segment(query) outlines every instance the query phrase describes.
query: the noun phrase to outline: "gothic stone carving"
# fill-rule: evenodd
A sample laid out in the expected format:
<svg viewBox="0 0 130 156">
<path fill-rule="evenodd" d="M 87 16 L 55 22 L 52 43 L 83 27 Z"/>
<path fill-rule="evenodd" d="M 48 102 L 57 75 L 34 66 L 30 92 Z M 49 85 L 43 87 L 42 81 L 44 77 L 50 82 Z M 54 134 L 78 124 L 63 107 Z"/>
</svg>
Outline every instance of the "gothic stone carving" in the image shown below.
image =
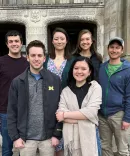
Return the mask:
<svg viewBox="0 0 130 156">
<path fill-rule="evenodd" d="M 39 10 L 31 10 L 30 15 L 30 20 L 35 23 L 40 21 L 41 19 L 41 14 Z"/>
</svg>

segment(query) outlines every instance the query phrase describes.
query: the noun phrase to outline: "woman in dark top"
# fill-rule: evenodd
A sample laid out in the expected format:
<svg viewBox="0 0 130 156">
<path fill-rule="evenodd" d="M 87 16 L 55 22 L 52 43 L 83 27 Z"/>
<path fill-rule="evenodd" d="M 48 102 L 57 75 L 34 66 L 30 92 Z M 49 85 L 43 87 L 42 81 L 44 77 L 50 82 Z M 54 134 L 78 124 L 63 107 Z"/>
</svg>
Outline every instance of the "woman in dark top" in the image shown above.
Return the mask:
<svg viewBox="0 0 130 156">
<path fill-rule="evenodd" d="M 59 122 L 63 121 L 63 128 L 64 148 L 64 156 L 99 156 L 98 153 L 96 131 L 98 123 L 98 110 L 99 110 L 102 98 L 102 94 L 101 87 L 94 79 L 94 70 L 91 62 L 89 58 L 81 56 L 76 58 L 71 67 L 69 72 L 68 81 L 68 86 L 65 88 L 63 90 L 60 97 L 59 108 L 57 111 L 56 115 L 57 119 Z"/>
<path fill-rule="evenodd" d="M 76 49 L 74 53 L 74 55 L 75 57 L 82 56 L 90 58 L 90 59 L 92 62 L 94 69 L 94 77 L 97 81 L 98 79 L 98 73 L 100 65 L 102 62 L 102 56 L 98 53 L 96 51 L 95 40 L 93 38 L 92 34 L 89 30 L 85 29 L 83 31 L 82 29 L 79 33 L 77 44 Z"/>
<path fill-rule="evenodd" d="M 93 37 L 91 32 L 89 30 L 85 29 L 84 29 L 79 32 L 77 44 L 76 48 L 74 52 L 74 55 L 77 59 L 77 57 L 82 56 L 86 57 L 90 59 L 93 65 L 94 69 L 94 79 L 98 81 L 98 76 L 100 65 L 101 64 L 103 59 L 102 60 L 102 56 L 96 51 L 96 42 Z M 98 149 L 99 155 L 100 156 L 101 154 L 101 144 L 99 135 L 99 131 L 97 127 L 96 132 L 97 130 Z"/>
<path fill-rule="evenodd" d="M 52 38 L 52 45 L 51 49 L 48 53 L 47 57 L 46 58 L 46 62 L 44 64 L 44 68 L 48 69 L 49 70 L 59 76 L 61 80 L 62 84 L 62 88 L 66 87 L 67 83 L 68 73 L 71 65 L 73 61 L 73 59 L 71 57 L 69 49 L 69 40 L 67 32 L 62 28 L 57 28 L 53 31 Z M 63 156 L 63 138 L 62 140 L 61 138 L 60 143 L 56 148 L 56 156 Z"/>
</svg>

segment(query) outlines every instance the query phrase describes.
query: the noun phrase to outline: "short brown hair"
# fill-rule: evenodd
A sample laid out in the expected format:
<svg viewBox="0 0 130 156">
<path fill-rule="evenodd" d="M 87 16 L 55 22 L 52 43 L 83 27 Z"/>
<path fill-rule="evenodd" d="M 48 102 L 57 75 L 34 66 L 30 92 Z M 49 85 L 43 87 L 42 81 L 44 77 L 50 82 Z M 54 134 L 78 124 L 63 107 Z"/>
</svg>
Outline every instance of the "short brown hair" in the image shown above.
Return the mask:
<svg viewBox="0 0 130 156">
<path fill-rule="evenodd" d="M 28 44 L 26 50 L 28 56 L 29 54 L 29 49 L 33 47 L 39 47 L 43 49 L 44 56 L 45 54 L 45 45 L 39 40 L 34 40 L 32 41 Z"/>
</svg>

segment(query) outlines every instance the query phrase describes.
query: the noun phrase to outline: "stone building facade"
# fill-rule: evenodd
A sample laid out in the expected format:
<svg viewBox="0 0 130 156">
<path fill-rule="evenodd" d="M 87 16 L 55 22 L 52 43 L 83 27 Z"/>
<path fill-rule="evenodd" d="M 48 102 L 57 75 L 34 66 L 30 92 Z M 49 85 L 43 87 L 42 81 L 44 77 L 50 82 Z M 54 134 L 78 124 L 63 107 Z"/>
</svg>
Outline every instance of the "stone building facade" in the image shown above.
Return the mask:
<svg viewBox="0 0 130 156">
<path fill-rule="evenodd" d="M 106 48 L 109 40 L 111 37 L 118 36 L 122 37 L 125 41 L 125 54 L 128 58 L 130 51 L 130 43 L 129 45 L 130 39 L 130 0 L 0 0 L 0 36 L 3 37 L 7 30 L 12 29 L 20 29 L 24 35 L 24 45 L 26 45 L 32 40 L 37 39 L 43 41 L 48 48 L 51 41 L 51 36 L 52 30 L 56 27 L 62 27 L 66 29 L 70 36 L 70 39 L 73 45 L 76 44 L 76 38 L 79 31 L 84 28 L 89 29 L 93 34 L 97 41 L 97 51 L 103 55 L 105 60 L 107 57 Z M 2 50 L 4 51 L 4 45 L 3 49 L 0 49 L 0 54 L 2 55 L 5 53 L 1 53 Z M 3 40 L 3 45 L 5 41 L 0 37 L 0 40 Z"/>
</svg>

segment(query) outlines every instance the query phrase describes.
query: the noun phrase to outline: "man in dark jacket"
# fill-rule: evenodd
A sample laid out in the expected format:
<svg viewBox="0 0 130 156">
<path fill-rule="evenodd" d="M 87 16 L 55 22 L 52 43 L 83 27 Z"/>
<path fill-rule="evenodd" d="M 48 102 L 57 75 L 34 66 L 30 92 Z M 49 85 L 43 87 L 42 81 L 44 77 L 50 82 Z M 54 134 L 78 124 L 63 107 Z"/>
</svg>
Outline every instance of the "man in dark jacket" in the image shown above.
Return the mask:
<svg viewBox="0 0 130 156">
<path fill-rule="evenodd" d="M 108 48 L 108 52 L 110 59 L 106 62 L 101 65 L 99 72 L 99 81 L 101 85 L 103 94 L 102 97 L 102 102 L 101 109 L 99 115 L 99 127 L 102 145 L 102 155 L 105 156 L 114 156 L 114 154 L 112 150 L 112 139 L 113 133 L 115 138 L 117 147 L 117 155 L 120 156 L 129 156 L 128 147 L 128 141 L 129 135 L 128 135 L 130 123 L 130 63 L 127 61 L 120 58 L 123 52 L 124 46 L 124 40 L 118 37 L 115 37 L 109 41 Z"/>
<path fill-rule="evenodd" d="M 8 112 L 8 128 L 9 134 L 14 143 L 15 147 L 20 149 L 20 156 L 34 156 L 38 147 L 40 155 L 48 156 L 54 156 L 54 147 L 59 143 L 59 139 L 61 136 L 61 128 L 62 127 L 58 128 L 59 125 L 56 121 L 55 113 L 57 109 L 61 90 L 60 81 L 59 77 L 43 68 L 43 64 L 45 60 L 45 45 L 40 41 L 36 40 L 29 43 L 27 47 L 27 58 L 30 64 L 30 68 L 27 68 L 24 73 L 15 78 L 12 82 L 9 93 Z"/>
</svg>

